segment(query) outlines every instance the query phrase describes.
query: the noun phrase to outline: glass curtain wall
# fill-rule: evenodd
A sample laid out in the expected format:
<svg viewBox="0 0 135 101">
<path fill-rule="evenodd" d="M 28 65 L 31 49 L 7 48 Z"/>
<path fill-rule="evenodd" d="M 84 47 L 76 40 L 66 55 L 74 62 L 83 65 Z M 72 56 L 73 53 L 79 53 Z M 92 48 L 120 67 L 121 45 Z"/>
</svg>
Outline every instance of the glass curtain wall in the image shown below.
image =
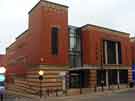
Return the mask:
<svg viewBox="0 0 135 101">
<path fill-rule="evenodd" d="M 69 54 L 70 60 L 69 58 L 70 62 L 70 65 L 73 67 L 80 67 L 81 65 L 81 46 L 80 33 L 78 28 L 73 26 L 69 26 L 69 48 L 70 46 L 69 50 Z"/>
<path fill-rule="evenodd" d="M 104 40 L 104 43 L 106 41 L 107 42 L 107 61 L 108 63 L 107 64 L 116 64 L 116 44 L 118 44 L 118 49 L 117 52 L 118 52 L 118 62 L 119 64 L 122 64 L 122 52 L 121 52 L 121 43 L 116 41 Z M 105 51 L 104 51 L 104 63 L 105 63 Z M 105 43 L 103 47 L 105 48 Z M 105 49 L 104 50 L 105 50 Z"/>
</svg>

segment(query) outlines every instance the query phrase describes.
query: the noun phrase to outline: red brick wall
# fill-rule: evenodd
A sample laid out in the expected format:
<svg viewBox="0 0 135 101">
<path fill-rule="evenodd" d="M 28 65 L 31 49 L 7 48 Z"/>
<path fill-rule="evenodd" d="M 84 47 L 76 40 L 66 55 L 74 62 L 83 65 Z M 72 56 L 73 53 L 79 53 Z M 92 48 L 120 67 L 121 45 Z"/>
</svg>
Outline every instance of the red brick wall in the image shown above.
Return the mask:
<svg viewBox="0 0 135 101">
<path fill-rule="evenodd" d="M 29 58 L 28 61 L 32 64 L 40 64 L 40 60 L 41 48 L 42 46 L 40 42 L 41 38 L 42 28 L 43 26 L 42 21 L 43 23 L 43 19 L 42 8 L 43 10 L 41 3 L 39 3 L 39 5 L 34 8 L 32 12 L 29 13 L 29 28 L 31 36 L 29 42 L 29 49 L 26 50 L 29 50 L 30 54 L 28 58 Z"/>
<path fill-rule="evenodd" d="M 41 57 L 45 58 L 44 59 L 43 63 L 50 64 L 68 64 L 68 13 L 67 9 L 65 10 L 58 10 L 60 11 L 55 10 L 45 7 L 43 10 L 43 30 L 41 34 L 41 48 L 42 46 L 41 53 Z M 58 39 L 58 45 L 59 51 L 57 56 L 53 55 L 52 56 L 51 49 L 51 28 L 55 26 L 57 26 L 59 28 Z"/>
<path fill-rule="evenodd" d="M 60 10 L 52 9 L 48 8 L 41 0 L 33 9 L 30 13 L 29 11 L 29 27 L 27 32 L 18 38 L 17 39 L 8 49 L 7 47 L 6 56 L 6 62 L 9 73 L 12 72 L 16 73 L 21 71 L 22 73 L 27 71 L 28 69 L 29 64 L 49 64 L 64 65 L 68 64 L 68 8 L 66 8 L 66 7 Z M 58 38 L 59 38 L 58 42 L 59 49 L 59 53 L 57 56 L 53 56 L 51 53 L 51 29 L 53 26 L 57 26 L 60 28 L 60 32 L 58 34 Z M 24 62 L 25 60 L 24 64 L 22 64 L 15 60 L 22 55 L 25 59 Z M 13 61 L 16 61 L 16 63 L 12 65 L 8 65 Z M 55 5 L 56 7 L 60 7 L 59 5 Z M 42 57 L 43 61 L 41 61 L 41 59 Z M 8 68 L 11 67 L 13 68 Z"/>
<path fill-rule="evenodd" d="M 83 40 L 83 60 L 84 64 L 100 64 L 101 61 L 100 60 L 101 56 L 100 58 L 100 53 L 101 45 L 100 47 L 101 43 L 101 40 L 112 40 L 119 41 L 121 43 L 122 51 L 122 64 L 125 65 L 131 65 L 131 50 L 130 46 L 131 48 L 129 37 L 127 36 L 118 35 L 110 33 L 97 30 L 96 30 L 92 28 L 88 29 L 90 30 L 82 30 Z"/>
<path fill-rule="evenodd" d="M 5 66 L 5 62 L 4 59 L 5 61 L 5 56 L 6 55 L 2 54 L 0 56 L 0 66 Z"/>
<path fill-rule="evenodd" d="M 131 45 L 132 55 L 132 63 L 134 63 L 135 65 L 135 41 L 133 41 L 132 43 L 131 41 Z"/>
</svg>

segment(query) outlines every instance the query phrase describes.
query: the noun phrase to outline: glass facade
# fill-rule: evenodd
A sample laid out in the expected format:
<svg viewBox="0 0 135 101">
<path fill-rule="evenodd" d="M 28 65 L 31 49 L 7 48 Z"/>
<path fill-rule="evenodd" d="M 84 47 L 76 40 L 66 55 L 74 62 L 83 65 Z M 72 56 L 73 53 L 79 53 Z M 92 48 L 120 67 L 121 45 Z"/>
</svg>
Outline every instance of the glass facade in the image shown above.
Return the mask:
<svg viewBox="0 0 135 101">
<path fill-rule="evenodd" d="M 69 58 L 70 62 L 70 65 L 73 67 L 80 67 L 81 65 L 81 42 L 79 30 L 78 28 L 73 26 L 69 26 L 69 48 L 70 46 L 69 50 L 69 54 L 70 60 Z"/>
<path fill-rule="evenodd" d="M 111 41 L 107 41 L 107 50 L 108 60 L 108 64 L 116 64 L 116 48 L 115 50 L 116 47 L 115 46 L 116 42 Z"/>
<path fill-rule="evenodd" d="M 103 43 L 104 41 L 103 48 L 103 52 L 104 50 L 103 54 L 104 58 L 103 59 L 105 64 L 106 64 L 105 61 L 107 61 L 107 64 L 116 64 L 116 61 L 118 60 L 118 64 L 122 64 L 122 56 L 121 47 L 121 43 L 116 41 L 104 40 Z M 116 49 L 116 45 L 118 45 L 118 49 Z M 116 53 L 118 53 L 118 58 L 116 55 Z M 106 48 L 105 45 L 105 41 L 106 43 Z M 116 56 L 118 59 L 116 60 Z M 106 56 L 106 55 L 107 55 L 107 59 Z M 104 54 L 106 53 L 108 54 Z"/>
</svg>

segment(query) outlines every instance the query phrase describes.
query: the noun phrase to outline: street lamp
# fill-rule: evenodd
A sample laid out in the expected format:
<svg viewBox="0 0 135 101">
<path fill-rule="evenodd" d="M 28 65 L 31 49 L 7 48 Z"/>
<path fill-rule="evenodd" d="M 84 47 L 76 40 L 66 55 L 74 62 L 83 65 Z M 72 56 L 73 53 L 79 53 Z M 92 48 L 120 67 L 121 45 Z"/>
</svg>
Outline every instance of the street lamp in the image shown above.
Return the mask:
<svg viewBox="0 0 135 101">
<path fill-rule="evenodd" d="M 44 74 L 44 71 L 41 70 L 37 73 L 41 76 L 45 75 Z"/>
<path fill-rule="evenodd" d="M 4 74 L 6 72 L 6 68 L 4 67 L 0 67 L 0 73 Z"/>
<path fill-rule="evenodd" d="M 42 83 L 44 72 L 45 71 L 41 70 L 37 73 L 39 74 L 40 86 L 40 99 L 42 96 Z"/>
</svg>

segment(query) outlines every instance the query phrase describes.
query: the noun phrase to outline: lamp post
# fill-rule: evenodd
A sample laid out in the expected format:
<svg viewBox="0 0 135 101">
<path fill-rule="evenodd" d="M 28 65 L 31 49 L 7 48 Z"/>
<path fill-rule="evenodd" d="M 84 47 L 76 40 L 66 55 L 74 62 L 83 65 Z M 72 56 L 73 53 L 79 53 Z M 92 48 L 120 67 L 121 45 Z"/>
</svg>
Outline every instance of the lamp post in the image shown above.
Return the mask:
<svg viewBox="0 0 135 101">
<path fill-rule="evenodd" d="M 42 96 L 42 82 L 44 73 L 45 72 L 41 70 L 37 73 L 39 74 L 40 86 L 40 93 L 39 91 L 40 95 L 40 99 Z"/>
</svg>

